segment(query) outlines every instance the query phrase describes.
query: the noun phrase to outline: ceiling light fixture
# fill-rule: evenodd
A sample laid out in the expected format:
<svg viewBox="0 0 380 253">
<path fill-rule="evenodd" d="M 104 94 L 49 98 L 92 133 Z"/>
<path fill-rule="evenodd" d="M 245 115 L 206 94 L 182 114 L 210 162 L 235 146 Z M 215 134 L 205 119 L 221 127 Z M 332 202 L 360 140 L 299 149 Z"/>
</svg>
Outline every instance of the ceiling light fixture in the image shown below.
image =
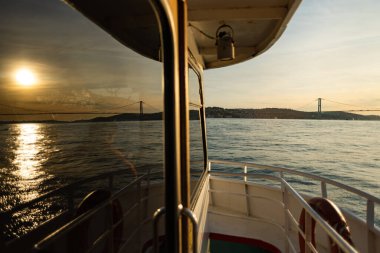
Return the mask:
<svg viewBox="0 0 380 253">
<path fill-rule="evenodd" d="M 233 35 L 233 30 L 231 26 L 224 24 L 219 27 L 216 32 L 216 37 L 217 55 L 217 59 L 223 61 L 233 60 L 235 57 L 235 51 Z"/>
</svg>

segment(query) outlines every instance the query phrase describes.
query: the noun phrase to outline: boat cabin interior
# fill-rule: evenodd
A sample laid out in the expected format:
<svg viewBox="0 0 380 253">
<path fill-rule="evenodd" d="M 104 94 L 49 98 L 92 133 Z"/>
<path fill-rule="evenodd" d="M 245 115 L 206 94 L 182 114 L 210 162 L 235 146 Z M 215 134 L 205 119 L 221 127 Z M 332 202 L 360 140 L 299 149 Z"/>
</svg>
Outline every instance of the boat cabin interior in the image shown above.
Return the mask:
<svg viewBox="0 0 380 253">
<path fill-rule="evenodd" d="M 136 173 L 114 191 L 114 182 L 124 176 L 123 171 L 104 173 L 96 178 L 83 180 L 79 184 L 86 184 L 93 180 L 106 179 L 109 187 L 90 191 L 84 199 L 76 200 L 71 195 L 79 185 L 68 185 L 3 213 L 2 217 L 11 216 L 59 193 L 65 193 L 68 201 L 68 210 L 53 218 L 24 235 L 2 243 L 0 252 L 204 252 L 364 252 L 380 252 L 380 232 L 374 221 L 374 206 L 380 204 L 379 198 L 326 178 L 290 169 L 233 161 L 228 156 L 222 161 L 208 160 L 204 90 L 203 72 L 215 68 L 225 68 L 252 59 L 268 50 L 280 38 L 302 0 L 111 0 L 65 0 L 65 6 L 98 26 L 120 46 L 158 64 L 160 73 L 156 86 L 161 90 L 162 120 L 162 168 Z M 365 199 L 367 216 L 364 220 L 345 210 L 341 210 L 328 199 L 328 184 Z M 286 179 L 296 177 L 315 181 L 320 188 L 313 194 L 299 194 Z M 136 70 L 138 78 L 145 79 L 144 70 Z M 197 150 L 192 149 L 192 143 L 198 143 Z M 193 135 L 193 128 L 199 131 Z"/>
</svg>

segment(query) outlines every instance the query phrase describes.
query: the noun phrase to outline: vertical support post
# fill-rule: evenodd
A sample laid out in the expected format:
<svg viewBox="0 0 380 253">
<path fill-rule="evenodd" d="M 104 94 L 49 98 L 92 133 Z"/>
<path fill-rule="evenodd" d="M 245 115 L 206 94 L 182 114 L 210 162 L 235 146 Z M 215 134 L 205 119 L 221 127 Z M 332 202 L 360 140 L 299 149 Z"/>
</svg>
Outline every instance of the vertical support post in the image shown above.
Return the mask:
<svg viewBox="0 0 380 253">
<path fill-rule="evenodd" d="M 182 252 L 181 239 L 182 238 L 179 220 L 178 206 L 181 201 L 181 178 L 180 174 L 181 168 L 181 153 L 180 124 L 179 120 L 180 116 L 180 104 L 179 91 L 180 87 L 179 78 L 179 51 L 178 46 L 180 42 L 178 38 L 178 9 L 178 2 L 174 1 L 169 2 L 156 0 L 149 0 L 157 16 L 161 33 L 161 46 L 163 54 L 163 96 L 164 108 L 163 112 L 164 134 L 164 142 L 165 146 L 164 159 L 165 193 L 165 204 L 166 216 L 165 220 L 166 248 L 166 252 Z M 173 14 L 176 19 L 172 20 Z"/>
<path fill-rule="evenodd" d="M 187 0 L 177 0 L 178 6 L 178 54 L 179 62 L 178 66 L 179 82 L 179 94 L 180 124 L 180 183 L 181 193 L 180 197 L 181 201 L 180 202 L 184 208 L 190 208 L 190 153 L 189 122 L 189 109 L 188 86 L 188 57 L 187 34 L 188 21 L 187 16 Z M 180 217 L 182 233 L 182 252 L 189 252 L 192 241 L 191 226 L 187 217 Z"/>
<path fill-rule="evenodd" d="M 246 215 L 249 216 L 250 216 L 250 199 L 248 190 L 247 179 L 247 165 L 245 165 L 244 168 L 244 183 L 246 199 Z"/>
<path fill-rule="evenodd" d="M 212 190 L 211 187 L 212 187 L 211 182 L 211 178 L 209 181 L 209 201 L 210 201 L 209 205 L 212 206 L 213 204 L 213 194 L 211 190 Z M 209 177 L 211 172 L 212 166 L 212 164 L 209 160 L 208 165 L 208 169 Z"/>
<path fill-rule="evenodd" d="M 144 216 L 143 218 L 143 213 L 144 213 L 142 209 L 142 186 L 141 188 L 142 180 L 144 179 L 140 178 L 138 182 L 137 189 L 137 193 L 138 210 L 139 214 L 138 215 L 139 217 L 138 224 L 143 224 Z M 138 249 L 141 250 L 142 248 L 142 242 L 141 237 L 142 237 L 141 233 L 141 229 L 140 228 L 138 232 L 137 241 Z"/>
<path fill-rule="evenodd" d="M 148 203 L 150 196 L 150 181 L 151 173 L 151 169 L 149 169 L 148 172 L 147 177 L 146 190 L 144 194 L 144 208 L 145 212 L 143 213 L 145 213 L 144 218 L 148 217 Z"/>
<path fill-rule="evenodd" d="M 309 213 L 305 210 L 305 237 L 306 235 L 305 242 L 305 253 L 311 253 L 310 245 L 312 245 L 312 218 Z"/>
<path fill-rule="evenodd" d="M 108 200 L 109 204 L 105 207 L 106 209 L 106 210 L 108 218 L 108 228 L 110 232 L 108 236 L 108 252 L 114 252 L 114 242 L 113 237 L 114 239 L 113 233 L 114 235 L 113 220 L 113 207 L 112 200 L 110 199 Z"/>
<path fill-rule="evenodd" d="M 244 174 L 245 174 L 244 178 L 244 182 L 247 183 L 247 165 L 245 165 L 244 168 Z"/>
<path fill-rule="evenodd" d="M 204 168 L 206 168 L 208 159 L 207 137 L 206 126 L 206 112 L 204 99 L 203 90 L 203 78 L 202 73 L 199 73 L 199 89 L 201 106 L 203 106 L 200 109 L 200 116 L 202 135 L 203 152 L 204 156 Z"/>
<path fill-rule="evenodd" d="M 371 253 L 374 252 L 375 252 L 375 236 L 373 232 L 374 230 L 374 217 L 375 219 L 374 210 L 374 202 L 370 200 L 367 200 L 367 212 L 366 216 L 367 230 L 367 252 Z"/>
<path fill-rule="evenodd" d="M 164 159 L 165 193 L 165 203 L 166 217 L 165 221 L 166 247 L 166 252 L 182 252 L 181 239 L 182 238 L 179 220 L 178 206 L 181 201 L 181 182 L 180 178 L 181 164 L 181 153 L 180 124 L 179 120 L 180 114 L 180 104 L 179 91 L 180 87 L 179 80 L 179 66 L 178 44 L 180 44 L 178 37 L 178 21 L 177 17 L 178 13 L 178 2 L 174 1 L 169 2 L 156 0 L 150 0 L 151 3 L 157 17 L 161 35 L 161 47 L 163 54 L 163 101 L 164 105 L 163 116 L 164 142 L 165 146 Z M 171 18 L 174 14 L 175 20 Z"/>
<path fill-rule="evenodd" d="M 287 237 L 285 241 L 285 253 L 289 253 L 290 249 L 289 240 L 288 236 L 290 233 L 290 224 L 288 211 L 289 209 L 289 198 L 288 194 L 287 189 L 283 181 L 285 180 L 283 176 L 283 172 L 280 172 L 280 175 L 282 180 L 281 182 L 282 196 L 284 207 L 284 228 L 286 237 Z"/>
<path fill-rule="evenodd" d="M 322 106 L 322 98 L 318 98 L 318 113 L 321 114 L 322 112 L 322 108 L 321 110 Z"/>
<path fill-rule="evenodd" d="M 327 191 L 326 182 L 321 181 L 321 190 L 322 196 L 323 198 L 327 198 Z"/>
</svg>

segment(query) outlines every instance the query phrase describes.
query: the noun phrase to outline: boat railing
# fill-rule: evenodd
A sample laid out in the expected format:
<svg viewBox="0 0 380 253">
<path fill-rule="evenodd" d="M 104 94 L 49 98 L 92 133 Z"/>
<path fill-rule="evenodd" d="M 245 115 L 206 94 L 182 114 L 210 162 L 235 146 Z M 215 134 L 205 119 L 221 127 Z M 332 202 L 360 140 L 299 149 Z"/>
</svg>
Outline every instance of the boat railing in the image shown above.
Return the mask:
<svg viewBox="0 0 380 253">
<path fill-rule="evenodd" d="M 150 191 L 150 185 L 154 180 L 158 179 L 162 181 L 162 172 L 155 172 L 142 175 L 136 178 L 123 188 L 115 193 L 108 199 L 102 202 L 90 210 L 82 214 L 69 222 L 38 242 L 35 246 L 36 251 L 42 251 L 54 248 L 61 243 L 69 238 L 71 233 L 78 234 L 77 229 L 81 226 L 88 226 L 87 223 L 99 214 L 106 218 L 105 228 L 100 229 L 103 230 L 93 238 L 87 238 L 83 251 L 88 253 L 93 252 L 99 252 L 99 247 L 103 247 L 107 252 L 124 252 L 131 250 L 128 245 L 138 245 L 139 250 L 145 246 L 151 247 L 154 245 L 144 245 L 145 242 L 141 241 L 139 234 L 143 227 L 153 221 L 153 217 L 148 213 L 144 216 L 143 206 L 150 199 L 154 198 L 159 199 L 159 193 L 155 193 L 143 194 L 144 189 Z M 114 209 L 114 201 L 131 194 L 132 189 L 135 199 L 130 201 L 128 207 L 122 210 L 122 213 L 115 217 Z M 135 219 L 136 210 L 139 217 L 131 227 L 129 223 L 130 230 L 126 237 L 124 233 L 122 238 L 116 238 L 115 234 L 118 227 L 123 226 L 123 222 L 128 219 Z M 76 235 L 80 237 L 82 235 Z"/>
<path fill-rule="evenodd" d="M 11 238 L 4 243 L 8 248 L 18 247 L 20 241 L 26 242 L 24 245 L 34 244 L 33 240 L 40 239 L 54 231 L 56 225 L 61 222 L 67 222 L 67 219 L 71 219 L 78 220 L 79 217 L 75 218 L 76 209 L 79 202 L 91 191 L 99 188 L 114 192 L 122 188 L 127 188 L 139 183 L 141 179 L 152 181 L 163 172 L 151 172 L 150 170 L 139 176 L 132 175 L 130 170 L 126 169 L 104 173 L 80 180 L 44 194 L 36 198 L 18 205 L 8 210 L 1 212 L 3 226 L 7 226 L 6 221 L 11 222 L 23 213 L 36 209 L 41 210 L 37 212 L 41 217 L 45 217 L 43 209 L 44 203 L 58 202 L 56 204 L 60 206 L 60 209 L 55 211 L 55 213 L 47 218 L 38 225 L 30 228 L 23 228 L 23 230 L 27 229 L 28 233 L 17 238 Z M 49 223 L 56 224 L 49 227 Z M 122 180 L 124 182 L 118 182 Z"/>
<path fill-rule="evenodd" d="M 328 196 L 327 185 L 332 185 L 348 192 L 353 193 L 365 199 L 367 204 L 366 207 L 366 220 L 368 244 L 368 252 L 373 252 L 374 248 L 374 238 L 373 234 L 375 229 L 375 204 L 380 205 L 380 199 L 367 193 L 336 181 L 307 173 L 290 169 L 244 162 L 214 160 L 210 160 L 208 164 L 208 171 L 211 176 L 216 176 L 224 178 L 231 178 L 244 181 L 246 184 L 249 179 L 263 179 L 280 182 L 282 194 L 282 203 L 285 213 L 285 221 L 283 229 L 287 235 L 290 229 L 290 221 L 296 226 L 299 233 L 304 239 L 307 247 L 306 252 L 318 252 L 312 244 L 311 231 L 312 227 L 311 225 L 312 219 L 316 221 L 330 238 L 345 252 L 359 252 L 354 248 L 346 241 L 322 218 L 290 184 L 285 178 L 285 176 L 294 175 L 314 180 L 320 182 L 321 196 L 325 198 Z M 300 205 L 305 211 L 305 233 L 300 227 L 298 221 L 294 216 L 288 207 L 288 195 L 291 195 Z M 215 170 L 213 165 L 233 166 L 233 169 L 241 168 L 242 172 L 235 170 L 232 172 L 227 172 L 226 168 Z M 293 252 L 297 252 L 296 248 L 292 242 L 289 236 L 287 236 L 286 253 L 291 248 Z M 248 171 L 248 169 L 253 169 L 276 173 L 259 174 L 252 171 Z"/>
<path fill-rule="evenodd" d="M 11 215 L 15 213 L 24 209 L 29 208 L 40 202 L 46 201 L 47 199 L 58 196 L 64 196 L 67 203 L 68 209 L 70 211 L 74 210 L 75 206 L 74 203 L 76 196 L 76 194 L 82 186 L 99 181 L 103 181 L 108 180 L 108 185 L 107 190 L 108 188 L 111 192 L 114 188 L 114 181 L 115 176 L 119 176 L 125 174 L 129 174 L 131 173 L 129 169 L 124 169 L 126 170 L 121 170 L 110 172 L 100 174 L 95 176 L 89 177 L 61 187 L 41 195 L 38 197 L 26 202 L 20 204 L 8 210 L 1 212 L 1 214 L 6 215 Z M 131 174 L 130 176 L 132 179 L 133 177 Z"/>
</svg>

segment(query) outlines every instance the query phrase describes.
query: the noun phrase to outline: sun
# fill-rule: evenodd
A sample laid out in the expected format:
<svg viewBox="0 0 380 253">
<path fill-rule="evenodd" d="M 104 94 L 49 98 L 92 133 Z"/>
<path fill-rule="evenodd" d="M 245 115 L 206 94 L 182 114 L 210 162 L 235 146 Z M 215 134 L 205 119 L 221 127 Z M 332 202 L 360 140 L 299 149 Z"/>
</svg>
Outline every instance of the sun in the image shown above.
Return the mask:
<svg viewBox="0 0 380 253">
<path fill-rule="evenodd" d="M 36 79 L 35 74 L 31 70 L 26 68 L 22 68 L 22 69 L 17 70 L 15 74 L 15 78 L 18 84 L 22 85 L 23 86 L 31 86 L 35 84 L 36 83 Z"/>
</svg>

